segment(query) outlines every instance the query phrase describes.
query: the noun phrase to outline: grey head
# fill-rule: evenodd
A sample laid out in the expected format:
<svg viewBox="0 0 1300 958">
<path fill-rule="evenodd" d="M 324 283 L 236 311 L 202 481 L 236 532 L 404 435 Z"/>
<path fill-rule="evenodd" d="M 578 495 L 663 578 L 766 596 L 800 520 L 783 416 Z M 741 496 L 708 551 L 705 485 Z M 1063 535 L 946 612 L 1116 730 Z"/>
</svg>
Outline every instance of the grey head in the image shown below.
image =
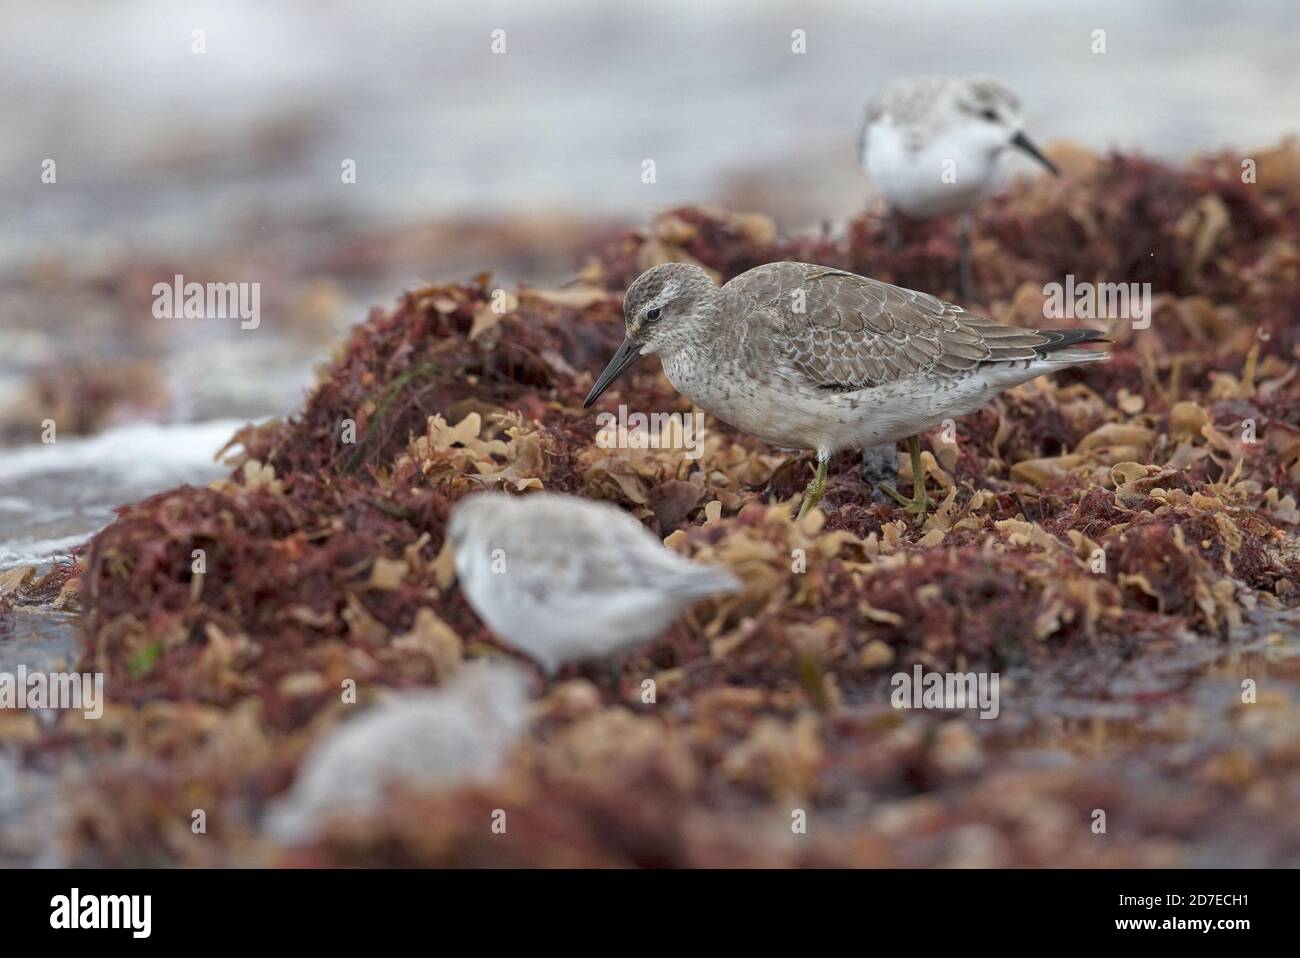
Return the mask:
<svg viewBox="0 0 1300 958">
<path fill-rule="evenodd" d="M 628 289 L 624 298 L 626 334 L 625 340 L 596 381 L 584 404 L 584 408 L 590 407 L 606 389 L 643 356 L 670 352 L 700 340 L 703 327 L 715 318 L 720 308 L 720 289 L 705 270 L 695 264 L 669 263 L 655 266 L 641 274 Z"/>
<path fill-rule="evenodd" d="M 950 86 L 952 107 L 968 128 L 988 138 L 991 150 L 1003 150 L 1010 146 L 1018 148 L 1039 162 L 1054 175 L 1059 176 L 1059 170 L 1025 134 L 1019 101 L 1013 92 L 998 80 L 985 76 L 972 76 Z"/>
<path fill-rule="evenodd" d="M 472 535 L 486 530 L 491 522 L 499 518 L 503 512 L 514 508 L 518 497 L 502 492 L 482 492 L 469 495 L 457 502 L 453 509 L 447 527 L 446 536 L 454 549 L 461 549 Z"/>
<path fill-rule="evenodd" d="M 971 117 L 1006 126 L 1018 126 L 1021 116 L 1021 109 L 1018 99 L 1012 91 L 997 79 L 985 76 L 972 76 L 953 86 L 955 108 Z"/>
</svg>

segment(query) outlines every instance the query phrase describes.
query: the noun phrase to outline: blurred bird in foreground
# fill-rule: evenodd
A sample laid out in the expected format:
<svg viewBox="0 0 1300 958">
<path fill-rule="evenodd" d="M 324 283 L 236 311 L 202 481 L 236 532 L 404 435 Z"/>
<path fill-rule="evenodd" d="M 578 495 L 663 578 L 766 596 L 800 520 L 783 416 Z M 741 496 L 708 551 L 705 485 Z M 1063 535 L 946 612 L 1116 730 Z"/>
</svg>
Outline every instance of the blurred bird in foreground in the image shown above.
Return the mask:
<svg viewBox="0 0 1300 958">
<path fill-rule="evenodd" d="M 1024 133 L 1018 99 L 1009 89 L 992 77 L 927 75 L 895 79 L 867 108 L 859 143 L 860 163 L 893 209 L 911 218 L 921 218 L 958 213 L 963 214 L 960 260 L 960 287 L 963 300 L 973 295 L 969 212 L 998 188 L 1004 178 L 1007 153 L 1013 146 L 1035 159 L 1055 175 L 1060 175 L 1055 166 Z"/>
<path fill-rule="evenodd" d="M 753 268 L 719 287 L 704 269 L 675 262 L 649 268 L 630 286 L 623 301 L 627 336 L 584 400 L 587 408 L 639 358 L 656 353 L 672 386 L 698 406 L 739 429 L 779 448 L 815 450 L 818 464 L 799 511 L 800 518 L 821 500 L 830 456 L 843 449 L 865 449 L 907 438 L 912 458 L 914 495 L 907 500 L 890 487 L 882 487 L 906 510 L 923 517 L 927 509 L 919 434 L 953 417 L 976 411 L 1001 391 L 1047 373 L 1108 358 L 1108 354 L 1074 346 L 1105 340 L 1093 329 L 1039 330 L 1003 325 L 924 294 L 835 269 L 797 262 L 779 262 Z"/>
<path fill-rule="evenodd" d="M 498 492 L 469 496 L 457 505 L 448 527 L 458 579 L 469 603 L 496 635 L 537 660 L 548 674 L 567 662 L 614 655 L 661 634 L 688 606 L 707 596 L 738 591 L 742 584 L 726 569 L 694 563 L 670 550 L 626 512 L 605 503 L 546 493 L 516 497 Z"/>
<path fill-rule="evenodd" d="M 446 788 L 495 774 L 512 744 L 526 731 L 529 719 L 528 675 L 519 665 L 509 662 L 477 662 L 463 666 L 444 686 L 429 690 L 391 694 L 360 715 L 326 731 L 306 757 L 291 791 L 268 816 L 268 832 L 283 841 L 299 841 L 332 816 L 362 814 L 375 810 L 387 786 L 399 781 L 424 788 Z"/>
</svg>

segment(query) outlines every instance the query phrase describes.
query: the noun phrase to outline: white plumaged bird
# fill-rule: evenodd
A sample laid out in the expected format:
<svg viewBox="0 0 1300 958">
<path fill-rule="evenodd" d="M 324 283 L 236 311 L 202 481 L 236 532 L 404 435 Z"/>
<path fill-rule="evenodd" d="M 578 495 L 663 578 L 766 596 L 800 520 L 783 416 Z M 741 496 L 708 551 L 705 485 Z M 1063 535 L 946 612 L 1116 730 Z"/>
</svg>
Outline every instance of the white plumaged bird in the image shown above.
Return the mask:
<svg viewBox="0 0 1300 958">
<path fill-rule="evenodd" d="M 998 80 L 984 76 L 923 75 L 896 79 L 868 106 L 859 141 L 859 161 L 892 209 L 914 220 L 959 213 L 962 217 L 959 274 L 961 296 L 969 299 L 975 293 L 971 252 L 971 211 L 999 188 L 1005 177 L 1007 155 L 1013 147 L 1024 152 L 1057 176 L 1060 171 L 1025 134 L 1019 102 L 1014 93 Z M 895 223 L 890 234 L 898 235 Z"/>
<path fill-rule="evenodd" d="M 992 77 L 927 75 L 896 79 L 868 106 L 859 145 L 861 164 L 891 206 L 906 215 L 919 218 L 969 211 L 998 188 L 1004 177 L 1007 154 L 1013 146 L 1034 158 L 1054 174 L 1059 171 L 1025 134 L 1018 98 L 1004 85 Z"/>
<path fill-rule="evenodd" d="M 390 694 L 361 715 L 329 730 L 308 754 L 288 795 L 270 812 L 267 832 L 282 841 L 302 840 L 332 817 L 367 813 L 375 810 L 387 786 L 400 782 L 424 788 L 445 788 L 486 778 L 498 771 L 511 746 L 526 732 L 529 722 L 529 679 L 526 671 L 513 662 L 477 662 L 463 666 L 444 686 L 428 690 Z"/>
<path fill-rule="evenodd" d="M 494 633 L 533 658 L 550 674 L 564 663 L 619 654 L 659 635 L 690 605 L 706 596 L 740 590 L 741 583 L 726 569 L 694 563 L 669 549 L 630 515 L 610 504 L 548 493 L 513 496 L 501 493 L 483 493 L 468 497 L 456 507 L 448 527 L 460 586 L 470 604 Z"/>
</svg>

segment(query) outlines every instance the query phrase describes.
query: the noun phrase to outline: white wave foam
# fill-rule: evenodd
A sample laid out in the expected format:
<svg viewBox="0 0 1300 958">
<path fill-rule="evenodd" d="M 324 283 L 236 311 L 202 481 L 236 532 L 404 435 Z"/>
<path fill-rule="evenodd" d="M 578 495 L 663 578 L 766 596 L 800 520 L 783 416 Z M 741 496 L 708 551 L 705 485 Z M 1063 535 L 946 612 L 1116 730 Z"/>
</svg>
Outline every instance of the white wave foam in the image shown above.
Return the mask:
<svg viewBox="0 0 1300 958">
<path fill-rule="evenodd" d="M 238 420 L 219 420 L 194 423 L 138 424 L 117 428 L 91 438 L 62 440 L 48 445 L 35 445 L 0 451 L 0 569 L 27 564 L 41 564 L 66 555 L 67 550 L 88 540 L 111 520 L 114 508 L 184 483 L 206 483 L 227 473 L 227 468 L 214 460 L 214 455 L 244 423 Z"/>
<path fill-rule="evenodd" d="M 155 476 L 162 480 L 190 471 L 210 471 L 214 479 L 224 471 L 213 459 L 214 455 L 244 423 L 238 420 L 217 420 L 197 423 L 165 424 L 135 424 L 114 429 L 90 438 L 60 440 L 54 443 L 0 450 L 0 482 L 10 483 L 27 479 L 88 470 L 111 473 L 130 481 L 148 483 Z"/>
<path fill-rule="evenodd" d="M 65 558 L 70 549 L 86 542 L 94 533 L 82 534 L 49 539 L 5 542 L 0 544 L 0 570 L 23 565 L 39 565 L 56 558 Z"/>
</svg>

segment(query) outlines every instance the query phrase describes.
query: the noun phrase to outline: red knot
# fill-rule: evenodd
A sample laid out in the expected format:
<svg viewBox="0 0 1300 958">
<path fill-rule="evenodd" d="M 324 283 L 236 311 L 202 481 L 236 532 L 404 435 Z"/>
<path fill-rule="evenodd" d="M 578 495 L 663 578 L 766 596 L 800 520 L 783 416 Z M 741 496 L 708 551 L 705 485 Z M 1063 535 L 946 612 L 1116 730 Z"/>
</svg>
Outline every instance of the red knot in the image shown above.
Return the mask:
<svg viewBox="0 0 1300 958">
<path fill-rule="evenodd" d="M 836 269 L 791 261 L 755 267 L 719 287 L 703 268 L 678 262 L 647 269 L 628 289 L 624 302 L 626 338 L 597 380 L 583 406 L 588 407 L 641 356 L 658 355 L 671 385 L 703 410 L 776 447 L 817 452 L 817 472 L 806 491 L 799 515 L 804 516 L 822 497 L 829 458 L 842 449 L 864 449 L 907 438 L 913 461 L 914 495 L 906 500 L 890 487 L 885 490 L 909 511 L 923 517 L 927 508 L 918 436 L 945 420 L 976 411 L 998 393 L 1043 374 L 1107 358 L 1108 354 L 1076 346 L 1105 339 L 1094 329 L 1039 330 L 1003 325 L 931 296 Z"/>
</svg>

